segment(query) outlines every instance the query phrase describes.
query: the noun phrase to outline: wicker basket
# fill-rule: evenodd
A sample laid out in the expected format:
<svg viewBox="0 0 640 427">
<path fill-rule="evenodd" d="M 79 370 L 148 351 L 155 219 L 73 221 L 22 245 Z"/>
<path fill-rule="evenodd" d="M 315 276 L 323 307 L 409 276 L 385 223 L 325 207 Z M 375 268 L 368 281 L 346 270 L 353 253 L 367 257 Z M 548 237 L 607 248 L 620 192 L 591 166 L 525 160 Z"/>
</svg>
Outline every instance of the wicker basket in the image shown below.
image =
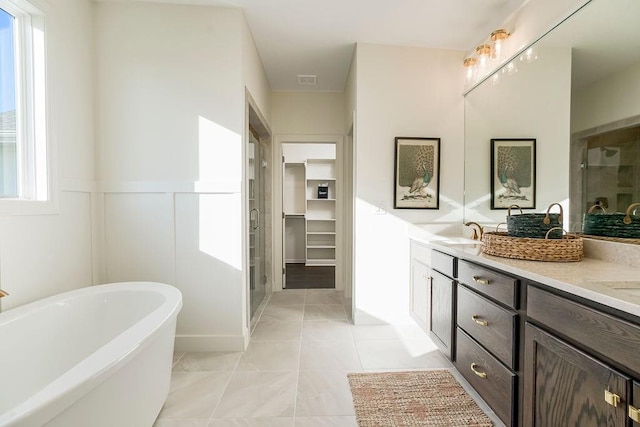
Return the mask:
<svg viewBox="0 0 640 427">
<path fill-rule="evenodd" d="M 547 238 L 558 239 L 562 238 L 563 209 L 559 203 L 553 203 L 548 208 L 546 213 L 530 213 L 524 214 L 518 205 L 513 205 L 508 208 L 507 219 L 507 227 L 508 235 L 512 237 L 533 238 L 545 239 L 549 230 L 555 229 Z M 558 206 L 560 210 L 560 214 L 554 213 L 550 213 L 552 206 Z M 520 209 L 521 214 L 511 215 L 511 208 L 516 208 Z"/>
<path fill-rule="evenodd" d="M 583 225 L 583 234 L 588 235 L 635 239 L 640 238 L 640 216 L 635 214 L 635 210 L 640 207 L 640 203 L 634 203 L 627 208 L 626 213 L 608 213 L 599 205 L 592 206 L 584 216 Z M 598 208 L 603 210 L 603 212 L 593 212 Z"/>
<path fill-rule="evenodd" d="M 536 261 L 557 262 L 573 262 L 582 260 L 584 256 L 583 243 L 582 237 L 569 234 L 565 234 L 562 239 L 546 239 L 513 237 L 504 232 L 484 232 L 482 238 L 482 252 L 486 254 L 507 258 Z"/>
</svg>

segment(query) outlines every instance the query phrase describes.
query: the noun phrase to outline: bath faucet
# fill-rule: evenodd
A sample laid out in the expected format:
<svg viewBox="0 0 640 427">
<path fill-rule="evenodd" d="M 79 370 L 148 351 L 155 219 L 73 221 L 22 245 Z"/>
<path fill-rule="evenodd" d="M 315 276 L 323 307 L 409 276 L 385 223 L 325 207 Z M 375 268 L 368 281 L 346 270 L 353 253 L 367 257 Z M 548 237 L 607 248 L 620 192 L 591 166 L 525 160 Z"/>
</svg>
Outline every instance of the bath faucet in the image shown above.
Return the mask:
<svg viewBox="0 0 640 427">
<path fill-rule="evenodd" d="M 476 228 L 472 227 L 473 232 L 472 236 L 472 240 L 481 240 L 482 238 L 483 232 L 483 228 L 478 223 L 474 222 L 469 222 L 465 223 L 465 226 L 476 226 L 474 227 Z"/>
</svg>

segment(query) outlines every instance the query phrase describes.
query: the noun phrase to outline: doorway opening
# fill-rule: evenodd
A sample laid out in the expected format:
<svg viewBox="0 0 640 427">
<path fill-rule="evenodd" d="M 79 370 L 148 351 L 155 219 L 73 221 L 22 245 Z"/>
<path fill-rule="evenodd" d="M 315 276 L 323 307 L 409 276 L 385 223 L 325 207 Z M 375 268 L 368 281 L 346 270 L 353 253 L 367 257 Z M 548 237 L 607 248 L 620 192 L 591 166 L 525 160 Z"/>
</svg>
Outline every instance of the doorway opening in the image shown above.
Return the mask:
<svg viewBox="0 0 640 427">
<path fill-rule="evenodd" d="M 336 143 L 309 143 L 287 142 L 282 144 L 282 196 L 283 288 L 291 289 L 336 288 L 336 255 L 338 236 L 338 186 L 336 160 Z"/>
</svg>

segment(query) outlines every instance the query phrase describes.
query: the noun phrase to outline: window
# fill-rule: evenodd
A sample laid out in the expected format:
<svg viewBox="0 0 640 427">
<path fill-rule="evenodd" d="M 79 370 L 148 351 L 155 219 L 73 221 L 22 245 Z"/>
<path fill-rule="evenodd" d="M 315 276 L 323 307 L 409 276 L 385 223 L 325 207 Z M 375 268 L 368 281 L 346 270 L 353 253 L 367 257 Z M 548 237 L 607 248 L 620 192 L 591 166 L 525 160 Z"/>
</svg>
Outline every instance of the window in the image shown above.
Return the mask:
<svg viewBox="0 0 640 427">
<path fill-rule="evenodd" d="M 0 166 L 1 170 L 0 181 L 0 198 L 18 198 L 17 169 L 16 126 L 15 67 L 14 31 L 16 18 L 0 8 Z"/>
<path fill-rule="evenodd" d="M 42 14 L 29 3 L 23 0 L 0 0 L 0 211 L 4 213 L 10 203 L 40 202 L 49 200 L 49 164 L 47 156 L 47 142 L 45 96 L 45 70 L 44 27 Z"/>
</svg>

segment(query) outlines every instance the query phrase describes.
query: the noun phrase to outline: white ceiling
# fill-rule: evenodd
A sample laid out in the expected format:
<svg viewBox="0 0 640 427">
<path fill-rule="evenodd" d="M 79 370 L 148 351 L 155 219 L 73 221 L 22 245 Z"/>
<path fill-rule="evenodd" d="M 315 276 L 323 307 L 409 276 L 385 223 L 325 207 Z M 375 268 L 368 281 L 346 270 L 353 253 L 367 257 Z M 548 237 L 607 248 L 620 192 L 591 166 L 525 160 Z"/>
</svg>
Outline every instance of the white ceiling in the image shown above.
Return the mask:
<svg viewBox="0 0 640 427">
<path fill-rule="evenodd" d="M 157 0 L 168 3 L 193 4 L 243 8 L 273 91 L 319 90 L 324 91 L 343 91 L 356 42 L 449 49 L 468 51 L 485 38 L 507 20 L 526 0 L 277 0 Z M 297 74 L 317 75 L 317 86 L 298 86 Z"/>
</svg>

